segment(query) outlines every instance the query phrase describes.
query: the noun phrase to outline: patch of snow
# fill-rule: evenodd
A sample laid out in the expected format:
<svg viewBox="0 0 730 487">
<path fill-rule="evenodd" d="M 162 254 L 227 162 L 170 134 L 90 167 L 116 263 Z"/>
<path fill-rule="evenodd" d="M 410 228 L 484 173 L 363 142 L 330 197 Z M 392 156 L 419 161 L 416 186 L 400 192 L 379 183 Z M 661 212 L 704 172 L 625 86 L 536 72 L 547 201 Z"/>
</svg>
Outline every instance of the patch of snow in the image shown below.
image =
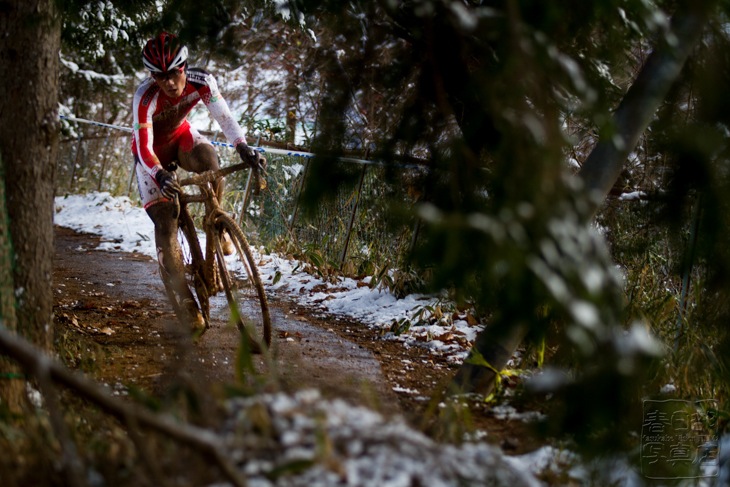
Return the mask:
<svg viewBox="0 0 730 487">
<path fill-rule="evenodd" d="M 646 193 L 642 191 L 633 191 L 635 192 L 624 193 L 619 196 L 619 200 L 624 201 L 633 201 L 640 200 L 647 195 L 646 194 Z"/>
<path fill-rule="evenodd" d="M 536 411 L 518 412 L 513 406 L 506 404 L 501 404 L 491 408 L 491 411 L 495 418 L 502 420 L 529 422 L 533 422 L 544 419 L 545 415 Z"/>
<path fill-rule="evenodd" d="M 459 446 L 437 443 L 421 433 L 410 428 L 401 418 L 387 419 L 373 411 L 338 400 L 330 401 L 322 399 L 317 391 L 303 391 L 293 396 L 280 394 L 234 399 L 228 402 L 229 419 L 222 432 L 226 451 L 231 452 L 239 470 L 246 474 L 248 486 L 344 486 L 405 487 L 413 485 L 427 485 L 433 487 L 499 485 L 515 487 L 540 485 L 519 458 L 507 458 L 497 447 L 483 443 L 465 443 Z M 284 452 L 273 457 L 271 451 Z"/>
</svg>

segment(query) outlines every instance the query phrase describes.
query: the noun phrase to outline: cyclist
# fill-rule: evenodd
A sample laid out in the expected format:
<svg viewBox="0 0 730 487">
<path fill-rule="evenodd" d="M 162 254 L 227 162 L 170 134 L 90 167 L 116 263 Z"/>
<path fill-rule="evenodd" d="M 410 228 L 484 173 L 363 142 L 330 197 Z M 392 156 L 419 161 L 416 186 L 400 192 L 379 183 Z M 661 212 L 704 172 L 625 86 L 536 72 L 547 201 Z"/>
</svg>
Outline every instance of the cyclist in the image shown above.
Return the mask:
<svg viewBox="0 0 730 487">
<path fill-rule="evenodd" d="M 237 123 L 220 93 L 214 76 L 204 70 L 187 66 L 188 48 L 180 43 L 176 36 L 165 31 L 147 42 L 142 52 L 143 64 L 152 74 L 137 87 L 133 101 L 133 129 L 132 149 L 140 196 L 145 209 L 154 224 L 157 253 L 163 279 L 168 279 L 177 291 L 189 314 L 190 323 L 194 333 L 201 333 L 206 325 L 191 291 L 186 283 L 180 246 L 177 239 L 176 196 L 181 190 L 173 173 L 176 164 L 188 171 L 197 173 L 219 168 L 217 154 L 211 143 L 190 124 L 186 117 L 195 105 L 202 100 L 212 116 L 218 123 L 229 142 L 233 144 L 243 161 L 254 167 L 261 163 L 259 154 L 247 145 L 244 129 Z M 219 199 L 223 196 L 223 181 L 216 189 Z M 225 236 L 228 253 L 233 252 L 230 240 Z"/>
</svg>

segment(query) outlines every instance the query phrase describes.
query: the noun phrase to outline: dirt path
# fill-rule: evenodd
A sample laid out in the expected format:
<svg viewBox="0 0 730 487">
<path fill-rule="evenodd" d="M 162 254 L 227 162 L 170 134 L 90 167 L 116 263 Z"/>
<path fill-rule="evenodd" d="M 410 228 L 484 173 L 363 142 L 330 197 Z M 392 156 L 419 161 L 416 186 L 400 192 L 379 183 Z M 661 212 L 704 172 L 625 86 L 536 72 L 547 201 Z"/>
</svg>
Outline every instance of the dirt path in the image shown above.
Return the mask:
<svg viewBox="0 0 730 487">
<path fill-rule="evenodd" d="M 98 377 L 110 384 L 128 384 L 159 393 L 182 373 L 199 384 L 222 385 L 236 382 L 236 369 L 239 332 L 226 324 L 223 300 L 216 300 L 212 327 L 195 346 L 181 330 L 166 301 L 153 259 L 135 254 L 102 252 L 93 250 L 99 241 L 95 237 L 75 233 L 67 229 L 57 228 L 55 234 L 56 255 L 54 268 L 57 321 L 72 330 L 86 335 L 103 348 L 104 359 L 98 362 Z M 259 379 L 269 382 L 266 386 L 290 390 L 314 386 L 327 394 L 348 398 L 361 403 L 372 402 L 396 408 L 395 394 L 387 388 L 378 362 L 367 349 L 333 332 L 314 325 L 304 316 L 273 300 L 272 312 L 275 331 L 271 360 L 265 362 L 262 356 L 253 357 L 256 369 L 262 375 Z"/>
<path fill-rule="evenodd" d="M 253 358 L 255 373 L 248 372 L 243 378 L 237 374 L 238 331 L 226 325 L 224 317 L 214 315 L 214 325 L 195 346 L 182 332 L 166 300 L 154 259 L 139 254 L 96 251 L 100 238 L 56 226 L 54 272 L 55 314 L 57 342 L 66 363 L 86 371 L 122 394 L 141 394 L 159 400 L 180 397 L 182 391 L 194 391 L 202 397 L 218 397 L 232 387 L 251 391 L 272 390 L 293 391 L 306 388 L 317 388 L 327 397 L 337 397 L 384 412 L 401 414 L 419 426 L 432 397 L 454 373 L 454 368 L 422 347 L 405 347 L 398 342 L 383 340 L 367 327 L 352 321 L 312 314 L 310 310 L 270 296 L 275 331 L 271 360 L 265 361 L 260 355 Z M 495 419 L 486 408 L 477 404 L 469 413 L 469 421 L 476 427 L 489 431 L 489 440 L 517 451 L 531 449 L 522 426 Z"/>
</svg>

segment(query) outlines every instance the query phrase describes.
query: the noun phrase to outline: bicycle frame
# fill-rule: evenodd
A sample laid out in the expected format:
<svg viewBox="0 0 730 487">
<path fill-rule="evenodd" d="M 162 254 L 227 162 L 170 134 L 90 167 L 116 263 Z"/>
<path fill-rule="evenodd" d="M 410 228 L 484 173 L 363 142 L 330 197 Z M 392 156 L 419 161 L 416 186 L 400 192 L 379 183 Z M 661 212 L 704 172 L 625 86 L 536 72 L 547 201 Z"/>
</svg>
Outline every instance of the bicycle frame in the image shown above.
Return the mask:
<svg viewBox="0 0 730 487">
<path fill-rule="evenodd" d="M 225 291 L 232 318 L 244 335 L 251 336 L 245 329 L 238 297 L 234 292 L 236 286 L 229 272 L 222 247 L 219 233 L 226 230 L 235 247 L 238 261 L 242 264 L 259 299 L 262 314 L 263 334 L 266 346 L 270 345 L 271 337 L 271 320 L 264 288 L 251 250 L 246 237 L 238 224 L 222 208 L 216 193 L 216 181 L 226 175 L 236 171 L 249 168 L 248 164 L 242 163 L 193 175 L 178 182 L 182 186 L 196 185 L 200 191 L 196 194 L 182 192 L 177 199 L 179 227 L 183 232 L 190 248 L 192 261 L 186 273 L 193 275 L 193 282 L 206 322 L 209 323 L 210 313 L 208 299 L 222 290 Z M 197 237 L 195 224 L 187 206 L 191 203 L 203 203 L 205 211 L 201 227 L 206 235 L 206 243 L 204 252 Z M 254 175 L 260 188 L 261 184 L 259 169 L 264 170 L 262 166 L 254 169 Z M 261 350 L 257 341 L 250 339 L 251 350 Z"/>
<path fill-rule="evenodd" d="M 201 257 L 198 262 L 204 262 L 204 267 L 200 269 L 193 269 L 194 275 L 201 275 L 208 292 L 208 297 L 216 294 L 219 289 L 215 263 L 216 242 L 215 225 L 217 217 L 223 210 L 213 186 L 221 177 L 249 167 L 245 163 L 238 164 L 215 170 L 211 170 L 191 176 L 178 182 L 182 187 L 195 185 L 200 190 L 198 194 L 183 193 L 177 197 L 180 211 L 178 218 L 180 225 L 189 226 L 194 233 L 196 226 L 186 206 L 191 203 L 204 203 L 204 213 L 202 228 L 206 236 L 206 247 L 203 258 L 202 249 L 190 250 L 196 253 L 196 257 Z"/>
<path fill-rule="evenodd" d="M 199 302 L 204 319 L 208 322 L 210 317 L 210 312 L 208 298 L 218 292 L 218 283 L 214 255 L 214 245 L 209 226 L 204 222 L 203 229 L 206 235 L 206 248 L 203 250 L 197 237 L 197 227 L 187 207 L 188 203 L 203 202 L 206 206 L 205 210 L 207 215 L 209 211 L 215 208 L 214 204 L 202 199 L 209 193 L 211 197 L 216 198 L 211 189 L 201 189 L 201 193 L 197 195 L 181 195 L 178 199 L 178 220 L 179 228 L 187 235 L 186 239 L 190 248 L 191 258 L 189 274 L 193 275 L 193 283 L 196 293 L 199 297 Z"/>
</svg>

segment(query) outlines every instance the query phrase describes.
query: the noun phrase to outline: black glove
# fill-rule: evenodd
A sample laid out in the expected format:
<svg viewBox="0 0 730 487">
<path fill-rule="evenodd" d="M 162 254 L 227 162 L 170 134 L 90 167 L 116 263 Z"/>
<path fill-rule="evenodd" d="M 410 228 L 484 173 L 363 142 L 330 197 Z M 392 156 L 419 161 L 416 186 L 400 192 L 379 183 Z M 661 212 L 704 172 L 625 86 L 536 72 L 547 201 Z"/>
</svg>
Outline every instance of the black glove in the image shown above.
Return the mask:
<svg viewBox="0 0 730 487">
<path fill-rule="evenodd" d="M 155 174 L 155 179 L 162 193 L 166 198 L 173 199 L 177 195 L 182 192 L 182 190 L 172 173 L 166 170 L 162 169 Z"/>
<path fill-rule="evenodd" d="M 236 150 L 241 158 L 243 162 L 247 163 L 251 168 L 266 168 L 266 159 L 261 156 L 259 152 L 249 147 L 245 142 L 241 142 L 236 146 Z"/>
</svg>

